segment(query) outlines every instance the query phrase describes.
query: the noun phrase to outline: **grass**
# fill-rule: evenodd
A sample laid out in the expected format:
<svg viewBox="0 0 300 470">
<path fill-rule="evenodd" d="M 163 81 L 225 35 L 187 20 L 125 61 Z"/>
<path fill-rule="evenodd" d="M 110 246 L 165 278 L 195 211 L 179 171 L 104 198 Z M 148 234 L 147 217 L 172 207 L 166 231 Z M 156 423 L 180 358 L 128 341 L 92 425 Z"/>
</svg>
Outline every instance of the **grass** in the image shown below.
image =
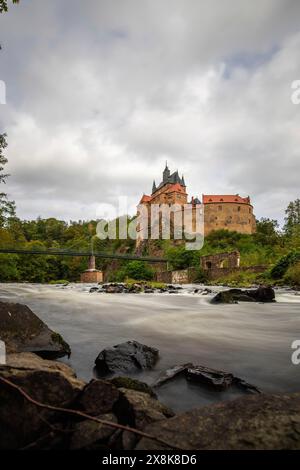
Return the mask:
<svg viewBox="0 0 300 470">
<path fill-rule="evenodd" d="M 134 284 L 139 284 L 144 287 L 143 288 L 162 289 L 166 287 L 166 284 L 161 282 L 153 281 L 137 280 L 128 278 L 125 280 L 125 284 L 130 287 L 131 286 Z"/>
<path fill-rule="evenodd" d="M 255 273 L 239 271 L 240 272 L 235 272 L 223 277 L 221 277 L 216 280 L 210 281 L 210 284 L 219 285 L 226 285 L 232 287 L 243 287 L 247 288 L 252 286 L 255 284 L 259 284 L 266 283 L 266 279 L 264 275 L 260 273 L 259 274 Z"/>
</svg>

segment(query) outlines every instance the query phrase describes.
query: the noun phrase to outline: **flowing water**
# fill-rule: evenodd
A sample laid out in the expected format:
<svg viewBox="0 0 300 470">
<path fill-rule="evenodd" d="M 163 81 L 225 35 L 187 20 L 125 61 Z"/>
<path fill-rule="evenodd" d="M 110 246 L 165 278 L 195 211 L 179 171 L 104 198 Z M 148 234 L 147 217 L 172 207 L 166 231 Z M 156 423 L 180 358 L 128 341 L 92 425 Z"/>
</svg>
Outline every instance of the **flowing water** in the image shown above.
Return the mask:
<svg viewBox="0 0 300 470">
<path fill-rule="evenodd" d="M 75 369 L 79 377 L 88 380 L 93 376 L 94 360 L 103 348 L 132 339 L 159 349 L 161 358 L 153 371 L 141 374 L 140 378 L 150 383 L 164 370 L 173 365 L 189 362 L 229 371 L 268 392 L 287 392 L 300 391 L 300 366 L 293 365 L 291 361 L 291 345 L 293 341 L 300 338 L 300 295 L 292 291 L 278 290 L 276 294 L 277 302 L 272 304 L 242 303 L 231 305 L 214 305 L 209 302 L 211 296 L 193 294 L 192 286 L 187 286 L 178 294 L 119 294 L 89 293 L 89 285 L 72 284 L 66 287 L 30 284 L 0 284 L 0 300 L 25 303 L 51 328 L 59 332 L 70 345 L 72 350 L 71 358 L 63 360 Z M 224 393 L 207 391 L 182 379 L 176 382 L 176 386 L 166 385 L 159 392 L 159 398 L 177 410 L 183 410 L 220 400 L 233 398 L 237 392 Z M 222 288 L 212 288 L 216 291 Z"/>
</svg>

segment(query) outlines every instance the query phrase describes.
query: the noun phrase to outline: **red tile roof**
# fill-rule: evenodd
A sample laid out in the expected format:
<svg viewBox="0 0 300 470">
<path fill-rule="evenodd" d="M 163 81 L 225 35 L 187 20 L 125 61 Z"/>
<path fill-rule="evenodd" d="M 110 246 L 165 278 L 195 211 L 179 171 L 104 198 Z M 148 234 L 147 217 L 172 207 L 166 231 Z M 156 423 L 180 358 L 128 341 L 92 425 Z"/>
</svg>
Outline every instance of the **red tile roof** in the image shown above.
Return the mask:
<svg viewBox="0 0 300 470">
<path fill-rule="evenodd" d="M 150 197 L 152 196 L 144 195 L 143 196 L 140 201 L 140 203 L 150 202 L 152 198 Z"/>
<path fill-rule="evenodd" d="M 178 183 L 174 184 L 173 184 L 165 191 L 163 191 L 164 193 L 179 192 L 183 194 L 186 194 L 185 188 L 181 185 Z"/>
<path fill-rule="evenodd" d="M 250 204 L 250 198 L 248 197 L 244 198 L 242 197 L 237 194 L 238 195 L 203 195 L 203 202 L 204 204 L 213 203 L 223 203 L 221 202 L 229 203 Z"/>
</svg>

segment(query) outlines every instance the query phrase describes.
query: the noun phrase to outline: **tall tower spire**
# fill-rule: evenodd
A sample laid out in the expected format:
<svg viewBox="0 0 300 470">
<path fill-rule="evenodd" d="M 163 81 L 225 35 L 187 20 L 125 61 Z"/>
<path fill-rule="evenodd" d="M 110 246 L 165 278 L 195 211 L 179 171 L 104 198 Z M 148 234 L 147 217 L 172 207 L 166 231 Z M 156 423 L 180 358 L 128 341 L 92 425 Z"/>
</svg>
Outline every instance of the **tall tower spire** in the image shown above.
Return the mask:
<svg viewBox="0 0 300 470">
<path fill-rule="evenodd" d="M 170 175 L 170 171 L 167 164 L 167 160 L 166 163 L 166 165 L 164 170 L 163 173 L 163 182 L 167 182 L 168 179 Z"/>
<path fill-rule="evenodd" d="M 152 193 L 153 194 L 156 190 L 157 189 L 156 186 L 155 180 L 153 180 Z"/>
</svg>

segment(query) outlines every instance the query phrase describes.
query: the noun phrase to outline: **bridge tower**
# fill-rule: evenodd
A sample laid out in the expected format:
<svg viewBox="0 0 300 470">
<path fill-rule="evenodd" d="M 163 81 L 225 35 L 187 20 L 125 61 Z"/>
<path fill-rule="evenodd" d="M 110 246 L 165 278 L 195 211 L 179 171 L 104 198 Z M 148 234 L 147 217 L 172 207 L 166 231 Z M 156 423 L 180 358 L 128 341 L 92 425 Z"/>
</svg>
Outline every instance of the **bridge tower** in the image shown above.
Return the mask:
<svg viewBox="0 0 300 470">
<path fill-rule="evenodd" d="M 94 255 L 90 255 L 88 261 L 88 269 L 84 271 L 81 275 L 81 282 L 84 283 L 96 283 L 103 282 L 103 272 L 99 270 L 96 269 L 96 262 L 95 257 Z"/>
</svg>

